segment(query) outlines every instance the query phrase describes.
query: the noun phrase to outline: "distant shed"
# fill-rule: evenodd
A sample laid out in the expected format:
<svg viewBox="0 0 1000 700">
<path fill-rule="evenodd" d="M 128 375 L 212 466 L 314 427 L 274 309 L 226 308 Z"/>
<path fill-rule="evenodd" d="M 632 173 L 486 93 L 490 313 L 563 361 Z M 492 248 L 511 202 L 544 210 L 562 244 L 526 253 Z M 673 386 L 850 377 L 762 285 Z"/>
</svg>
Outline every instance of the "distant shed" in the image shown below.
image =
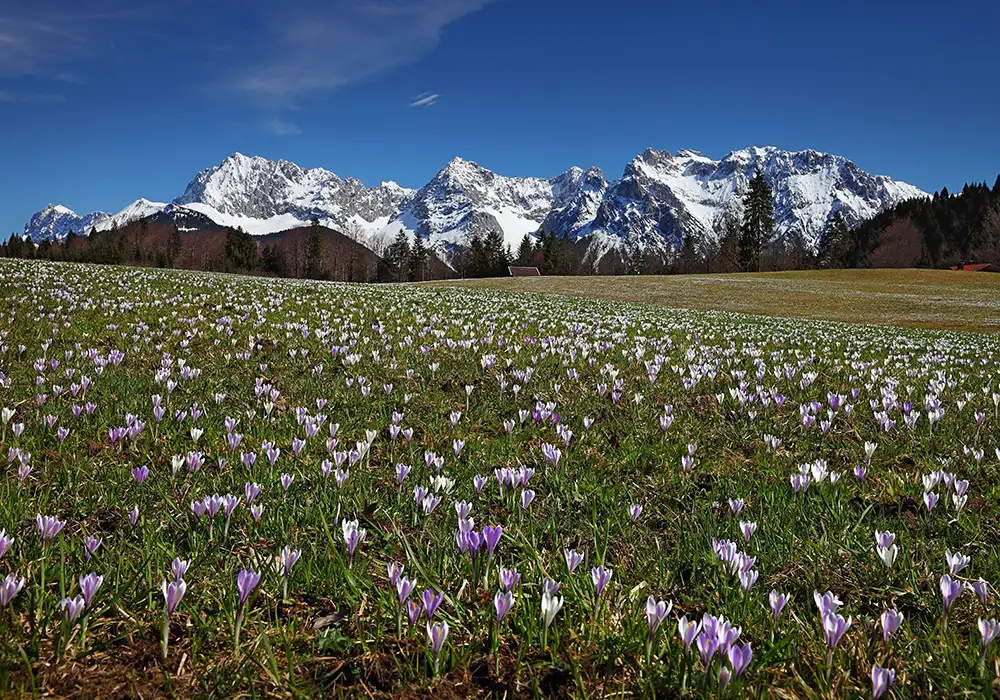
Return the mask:
<svg viewBox="0 0 1000 700">
<path fill-rule="evenodd" d="M 531 266 L 509 266 L 508 268 L 510 276 L 515 277 L 525 277 L 540 276 L 540 273 L 537 267 Z"/>
<path fill-rule="evenodd" d="M 949 269 L 955 271 L 978 272 L 1000 272 L 1000 268 L 998 268 L 992 264 L 988 263 L 978 263 L 976 264 L 965 264 L 949 267 Z"/>
</svg>

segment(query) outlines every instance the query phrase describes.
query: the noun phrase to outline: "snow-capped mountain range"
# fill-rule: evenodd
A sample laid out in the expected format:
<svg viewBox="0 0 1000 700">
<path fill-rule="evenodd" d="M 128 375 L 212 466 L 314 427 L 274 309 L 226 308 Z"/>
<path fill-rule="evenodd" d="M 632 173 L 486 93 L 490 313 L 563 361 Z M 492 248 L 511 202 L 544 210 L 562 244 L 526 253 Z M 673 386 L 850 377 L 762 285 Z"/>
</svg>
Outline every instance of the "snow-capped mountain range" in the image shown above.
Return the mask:
<svg viewBox="0 0 1000 700">
<path fill-rule="evenodd" d="M 774 192 L 777 234 L 800 233 L 812 247 L 830 216 L 838 210 L 851 226 L 905 200 L 928 195 L 907 183 L 867 173 L 845 158 L 810 150 L 790 152 L 771 147 L 753 147 L 733 152 L 717 161 L 687 149 L 674 154 L 649 148 L 628 163 L 620 180 L 608 181 L 599 168 L 572 168 L 551 179 L 504 177 L 461 157 L 450 161 L 429 183 L 414 191 L 390 181 L 372 187 L 321 168 L 304 169 L 292 162 L 233 154 L 218 165 L 199 172 L 181 195 L 168 204 L 140 199 L 116 214 L 97 212 L 79 216 L 65 207 L 51 204 L 31 218 L 23 232 L 34 241 L 63 238 L 70 230 L 85 234 L 93 228 L 104 230 L 155 214 L 190 218 L 194 212 L 222 226 L 239 226 L 253 234 L 265 234 L 296 227 L 315 218 L 379 252 L 402 230 L 423 237 L 443 257 L 474 234 L 499 229 L 514 250 L 524 235 L 542 230 L 589 241 L 601 252 L 624 244 L 667 249 L 677 246 L 687 231 L 702 241 L 716 239 L 722 219 L 728 212 L 739 217 L 742 197 L 754 172 L 760 167 Z"/>
</svg>

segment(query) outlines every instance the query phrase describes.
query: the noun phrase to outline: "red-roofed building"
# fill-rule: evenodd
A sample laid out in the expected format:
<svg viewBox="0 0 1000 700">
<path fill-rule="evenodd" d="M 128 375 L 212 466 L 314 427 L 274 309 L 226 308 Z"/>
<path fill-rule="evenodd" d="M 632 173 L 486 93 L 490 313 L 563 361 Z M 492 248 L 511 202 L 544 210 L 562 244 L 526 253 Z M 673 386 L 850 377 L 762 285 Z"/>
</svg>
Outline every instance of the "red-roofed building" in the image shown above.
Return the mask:
<svg viewBox="0 0 1000 700">
<path fill-rule="evenodd" d="M 988 263 L 977 263 L 975 264 L 964 264 L 957 266 L 952 266 L 947 269 L 955 271 L 978 272 L 1000 272 L 998 268 L 992 264 Z"/>
</svg>

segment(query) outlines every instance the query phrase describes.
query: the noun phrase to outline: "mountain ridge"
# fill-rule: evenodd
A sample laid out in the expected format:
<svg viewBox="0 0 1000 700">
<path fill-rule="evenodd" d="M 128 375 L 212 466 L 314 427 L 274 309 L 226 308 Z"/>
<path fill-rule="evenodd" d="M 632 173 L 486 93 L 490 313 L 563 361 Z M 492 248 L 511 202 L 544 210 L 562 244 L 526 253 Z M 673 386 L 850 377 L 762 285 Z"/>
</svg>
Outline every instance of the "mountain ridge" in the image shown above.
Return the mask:
<svg viewBox="0 0 1000 700">
<path fill-rule="evenodd" d="M 588 239 L 603 251 L 631 245 L 669 252 L 676 249 L 687 232 L 703 243 L 715 241 L 724 216 L 739 213 L 742 195 L 753 172 L 760 167 L 774 192 L 776 232 L 779 236 L 799 235 L 814 249 L 825 222 L 838 211 L 852 227 L 903 201 L 930 195 L 907 183 L 867 173 L 846 158 L 813 150 L 785 151 L 773 146 L 752 146 L 715 160 L 689 148 L 674 153 L 649 147 L 626 164 L 620 179 L 608 181 L 600 168 L 574 166 L 551 178 L 503 176 L 467 159 L 455 156 L 424 186 L 411 190 L 389 179 L 371 187 L 356 178 L 344 178 L 325 168 L 304 168 L 292 162 L 234 153 L 218 164 L 199 171 L 180 195 L 167 204 L 140 199 L 117 213 L 94 212 L 81 216 L 66 207 L 51 204 L 30 218 L 23 234 L 35 241 L 63 238 L 71 228 L 78 233 L 107 229 L 153 214 L 196 220 L 203 216 L 221 226 L 240 226 L 256 236 L 289 229 L 315 218 L 379 253 L 400 231 L 424 237 L 429 247 L 445 259 L 472 236 L 499 230 L 510 247 L 541 229 L 577 240 Z"/>
</svg>

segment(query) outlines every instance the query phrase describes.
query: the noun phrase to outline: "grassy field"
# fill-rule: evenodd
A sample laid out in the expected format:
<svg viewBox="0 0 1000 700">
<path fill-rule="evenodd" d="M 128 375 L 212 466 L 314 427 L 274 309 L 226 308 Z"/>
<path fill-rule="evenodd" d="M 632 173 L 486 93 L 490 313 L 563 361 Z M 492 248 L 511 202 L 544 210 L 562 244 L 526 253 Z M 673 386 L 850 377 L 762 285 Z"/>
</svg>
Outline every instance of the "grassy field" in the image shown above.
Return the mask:
<svg viewBox="0 0 1000 700">
<path fill-rule="evenodd" d="M 622 301 L 657 304 L 671 307 L 900 326 L 994 332 L 1000 330 L 1000 274 L 906 269 L 902 270 L 861 270 L 805 271 L 757 274 L 658 276 L 502 278 L 434 283 L 476 288 L 487 287 L 510 291 L 536 292 Z"/>
<path fill-rule="evenodd" d="M 588 299 L 408 285 L 355 285 L 0 259 L 0 694 L 60 697 L 631 698 L 990 697 L 998 692 L 996 583 L 1000 582 L 1000 335 L 938 332 L 694 311 Z"/>
</svg>

